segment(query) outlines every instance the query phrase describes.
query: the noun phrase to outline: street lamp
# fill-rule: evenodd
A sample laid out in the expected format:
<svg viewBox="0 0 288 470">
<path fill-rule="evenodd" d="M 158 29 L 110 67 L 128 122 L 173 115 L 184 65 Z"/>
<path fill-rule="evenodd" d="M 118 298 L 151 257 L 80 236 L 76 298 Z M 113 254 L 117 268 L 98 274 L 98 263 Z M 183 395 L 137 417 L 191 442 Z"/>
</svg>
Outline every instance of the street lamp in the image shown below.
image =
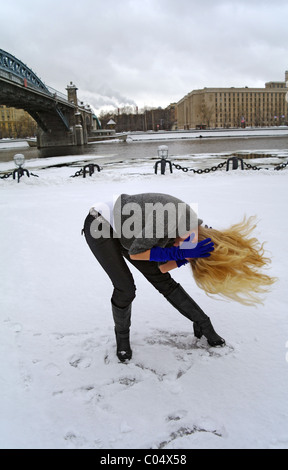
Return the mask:
<svg viewBox="0 0 288 470">
<path fill-rule="evenodd" d="M 22 168 L 25 162 L 25 158 L 23 154 L 16 154 L 14 157 L 14 161 L 15 165 L 19 168 Z"/>
<path fill-rule="evenodd" d="M 30 176 L 30 175 L 27 169 L 24 169 L 23 166 L 25 162 L 25 158 L 23 154 L 16 154 L 14 157 L 14 162 L 17 167 L 18 168 L 13 171 L 13 179 L 15 179 L 17 174 L 18 184 L 19 182 L 21 177 L 26 173 L 29 178 Z"/>
<path fill-rule="evenodd" d="M 168 153 L 168 146 L 164 145 L 158 147 L 158 155 L 161 160 L 157 161 L 155 165 L 155 174 L 157 174 L 158 165 L 160 164 L 161 170 L 161 174 L 164 175 L 165 173 L 166 168 L 166 164 L 168 164 L 170 168 L 170 173 L 173 173 L 172 164 L 168 159 L 167 161 Z"/>
<path fill-rule="evenodd" d="M 168 158 L 168 146 L 164 145 L 162 145 L 158 147 L 158 153 L 157 151 L 159 158 L 163 158 L 166 159 Z"/>
</svg>

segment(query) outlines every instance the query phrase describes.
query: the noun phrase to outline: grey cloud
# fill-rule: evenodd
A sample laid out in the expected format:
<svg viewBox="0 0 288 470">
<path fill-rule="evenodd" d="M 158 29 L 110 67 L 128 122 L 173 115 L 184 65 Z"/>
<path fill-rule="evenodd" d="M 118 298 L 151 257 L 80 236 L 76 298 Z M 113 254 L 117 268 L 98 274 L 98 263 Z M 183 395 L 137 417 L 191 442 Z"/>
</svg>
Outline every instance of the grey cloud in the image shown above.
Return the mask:
<svg viewBox="0 0 288 470">
<path fill-rule="evenodd" d="M 287 25 L 288 5 L 286 0 L 277 0 L 273 2 L 266 0 L 207 0 L 203 2 L 192 0 L 113 0 L 83 0 L 79 2 L 49 0 L 49 4 L 35 0 L 11 0 L 1 5 L 0 47 L 12 53 L 33 69 L 45 83 L 62 91 L 71 80 L 78 86 L 80 98 L 90 97 L 97 109 L 105 105 L 117 107 L 128 104 L 165 106 L 173 101 L 177 101 L 193 89 L 212 86 L 264 86 L 265 81 L 284 79 L 284 71 L 288 69 L 287 53 L 288 33 Z"/>
</svg>

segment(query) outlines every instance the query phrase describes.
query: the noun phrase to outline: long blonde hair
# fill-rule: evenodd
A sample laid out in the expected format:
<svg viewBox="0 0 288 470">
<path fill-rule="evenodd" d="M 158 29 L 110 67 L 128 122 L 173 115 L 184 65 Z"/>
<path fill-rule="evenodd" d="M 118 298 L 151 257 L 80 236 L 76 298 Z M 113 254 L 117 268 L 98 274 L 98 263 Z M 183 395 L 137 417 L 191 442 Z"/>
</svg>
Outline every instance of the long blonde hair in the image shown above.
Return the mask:
<svg viewBox="0 0 288 470">
<path fill-rule="evenodd" d="M 225 230 L 220 231 L 199 226 L 198 237 L 199 241 L 210 237 L 216 246 L 210 257 L 204 258 L 191 259 L 190 262 L 196 284 L 208 294 L 216 294 L 228 298 L 246 305 L 252 305 L 263 302 L 261 295 L 267 292 L 276 279 L 260 272 L 260 269 L 267 266 L 271 261 L 265 254 L 263 246 L 256 237 L 250 237 L 257 225 L 254 217 L 244 218 L 242 222 L 236 224 Z"/>
</svg>

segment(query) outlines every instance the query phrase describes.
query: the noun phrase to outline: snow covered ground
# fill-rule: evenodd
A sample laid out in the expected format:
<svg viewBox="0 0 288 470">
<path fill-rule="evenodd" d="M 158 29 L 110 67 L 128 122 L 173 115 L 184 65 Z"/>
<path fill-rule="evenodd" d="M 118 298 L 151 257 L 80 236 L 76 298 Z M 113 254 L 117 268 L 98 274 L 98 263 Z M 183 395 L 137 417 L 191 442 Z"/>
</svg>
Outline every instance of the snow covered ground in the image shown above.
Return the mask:
<svg viewBox="0 0 288 470">
<path fill-rule="evenodd" d="M 287 168 L 280 171 L 220 171 L 199 175 L 179 171 L 163 176 L 154 174 L 151 161 L 107 166 L 90 178 L 69 178 L 77 169 L 63 168 L 36 171 L 40 178 L 22 178 L 19 184 L 11 179 L 0 180 L 1 242 L 0 415 L 0 448 L 75 449 L 129 449 L 260 448 L 271 449 L 288 448 L 288 350 L 287 277 L 288 263 L 285 237 L 288 228 L 287 215 Z M 258 237 L 267 241 L 266 247 L 273 260 L 270 273 L 280 279 L 266 298 L 264 306 L 253 308 L 209 298 L 196 287 L 188 266 L 173 272 L 174 278 L 182 284 L 212 319 L 216 330 L 228 341 L 224 349 L 209 348 L 205 339 L 196 340 L 192 333 L 192 325 L 182 316 L 131 267 L 138 289 L 133 308 L 132 337 L 133 357 L 129 364 L 119 364 L 115 354 L 115 344 L 110 306 L 111 286 L 109 280 L 93 257 L 80 233 L 88 210 L 96 201 L 109 200 L 112 195 L 151 191 L 166 192 L 199 205 L 199 215 L 208 224 L 221 228 L 238 221 L 246 214 L 259 216 Z"/>
</svg>

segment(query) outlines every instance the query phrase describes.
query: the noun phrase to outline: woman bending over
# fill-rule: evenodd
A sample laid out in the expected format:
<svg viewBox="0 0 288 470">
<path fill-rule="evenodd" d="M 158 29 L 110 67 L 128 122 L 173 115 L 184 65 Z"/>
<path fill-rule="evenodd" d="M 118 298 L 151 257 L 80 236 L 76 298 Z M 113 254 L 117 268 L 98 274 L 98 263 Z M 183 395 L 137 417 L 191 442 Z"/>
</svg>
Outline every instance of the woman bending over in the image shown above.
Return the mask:
<svg viewBox="0 0 288 470">
<path fill-rule="evenodd" d="M 252 218 L 230 228 L 222 231 L 207 228 L 188 204 L 170 195 L 158 193 L 145 193 L 132 195 L 122 194 L 113 202 L 97 204 L 91 209 L 85 221 L 83 230 L 89 247 L 100 264 L 111 280 L 113 287 L 111 302 L 112 312 L 115 326 L 116 346 L 116 353 L 121 363 L 132 358 L 130 343 L 131 309 L 136 290 L 133 277 L 126 261 L 135 266 L 143 275 L 180 313 L 193 322 L 194 333 L 197 338 L 206 337 L 210 347 L 225 346 L 225 340 L 215 332 L 210 319 L 184 289 L 170 275 L 171 270 L 190 264 L 196 284 L 208 294 L 217 294 L 245 304 L 250 305 L 261 301 L 260 295 L 273 283 L 274 279 L 260 272 L 261 268 L 268 264 L 270 260 L 264 256 L 263 247 L 256 238 L 251 237 L 254 227 Z"/>
</svg>

